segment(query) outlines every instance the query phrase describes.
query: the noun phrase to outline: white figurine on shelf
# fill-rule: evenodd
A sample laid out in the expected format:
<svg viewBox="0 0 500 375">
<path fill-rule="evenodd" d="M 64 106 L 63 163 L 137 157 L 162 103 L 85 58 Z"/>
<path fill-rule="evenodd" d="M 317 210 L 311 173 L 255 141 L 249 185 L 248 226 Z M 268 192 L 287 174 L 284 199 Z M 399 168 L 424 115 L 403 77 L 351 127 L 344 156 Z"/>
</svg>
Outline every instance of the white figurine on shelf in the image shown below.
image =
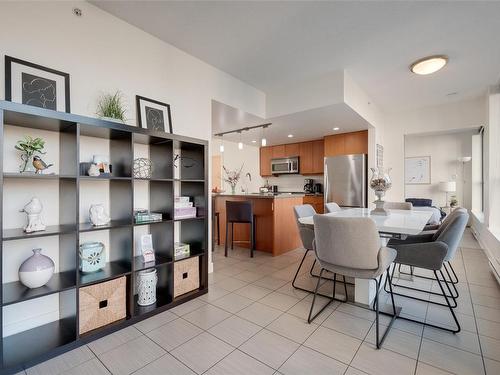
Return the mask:
<svg viewBox="0 0 500 375">
<path fill-rule="evenodd" d="M 19 212 L 24 212 L 27 214 L 28 222 L 27 226 L 23 228 L 25 232 L 29 233 L 37 231 L 42 231 L 46 229 L 46 227 L 42 221 L 41 217 L 41 213 L 43 209 L 43 207 L 40 201 L 37 197 L 33 197 L 29 203 L 24 206 L 24 208 Z"/>
<path fill-rule="evenodd" d="M 94 204 L 90 206 L 89 213 L 91 223 L 95 226 L 102 226 L 107 224 L 111 221 L 109 216 L 105 211 L 104 205 L 102 204 Z"/>
</svg>

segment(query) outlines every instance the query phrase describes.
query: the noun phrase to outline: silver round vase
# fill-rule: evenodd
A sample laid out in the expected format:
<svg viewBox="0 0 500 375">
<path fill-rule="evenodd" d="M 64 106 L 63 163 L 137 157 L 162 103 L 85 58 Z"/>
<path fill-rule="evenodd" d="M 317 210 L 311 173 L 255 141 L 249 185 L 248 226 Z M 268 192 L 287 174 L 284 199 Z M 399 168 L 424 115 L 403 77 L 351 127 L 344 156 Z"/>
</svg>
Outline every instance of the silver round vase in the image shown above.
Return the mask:
<svg viewBox="0 0 500 375">
<path fill-rule="evenodd" d="M 40 253 L 43 250 L 40 248 L 32 249 L 33 255 L 25 260 L 21 265 L 19 269 L 19 278 L 21 283 L 27 287 L 32 289 L 44 286 L 51 278 L 54 272 L 55 265 L 51 258 Z"/>
</svg>

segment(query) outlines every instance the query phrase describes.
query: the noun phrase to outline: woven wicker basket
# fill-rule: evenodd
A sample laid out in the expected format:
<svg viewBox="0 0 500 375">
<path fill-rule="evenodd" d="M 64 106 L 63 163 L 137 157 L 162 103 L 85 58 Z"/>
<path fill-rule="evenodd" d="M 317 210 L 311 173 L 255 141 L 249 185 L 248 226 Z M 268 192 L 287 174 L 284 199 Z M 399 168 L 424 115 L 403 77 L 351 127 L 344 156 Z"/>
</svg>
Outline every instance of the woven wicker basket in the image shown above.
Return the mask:
<svg viewBox="0 0 500 375">
<path fill-rule="evenodd" d="M 79 288 L 79 330 L 80 334 L 90 331 L 126 317 L 126 277 L 121 277 L 116 279 L 85 287 Z"/>
<path fill-rule="evenodd" d="M 199 288 L 200 283 L 199 278 L 199 257 L 194 257 L 185 260 L 174 262 L 174 298 L 178 296 Z"/>
</svg>

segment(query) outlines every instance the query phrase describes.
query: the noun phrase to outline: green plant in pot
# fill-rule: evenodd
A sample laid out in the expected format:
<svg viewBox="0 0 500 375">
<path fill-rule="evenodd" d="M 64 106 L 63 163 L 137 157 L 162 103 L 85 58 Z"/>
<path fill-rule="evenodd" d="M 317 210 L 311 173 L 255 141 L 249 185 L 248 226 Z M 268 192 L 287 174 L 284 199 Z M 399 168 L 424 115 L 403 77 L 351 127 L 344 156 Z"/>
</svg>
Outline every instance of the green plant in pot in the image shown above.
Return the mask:
<svg viewBox="0 0 500 375">
<path fill-rule="evenodd" d="M 20 173 L 35 173 L 33 166 L 33 157 L 38 154 L 45 154 L 44 150 L 45 142 L 42 138 L 34 138 L 30 136 L 25 136 L 23 140 L 19 140 L 14 147 L 18 150 L 22 152 L 21 157 L 22 162 L 19 167 Z"/>
<path fill-rule="evenodd" d="M 125 106 L 123 102 L 123 96 L 120 91 L 117 91 L 113 94 L 103 94 L 100 98 L 97 107 L 97 115 L 101 118 L 111 120 L 117 120 L 121 122 L 125 122 L 126 120 L 125 115 L 126 111 Z"/>
</svg>

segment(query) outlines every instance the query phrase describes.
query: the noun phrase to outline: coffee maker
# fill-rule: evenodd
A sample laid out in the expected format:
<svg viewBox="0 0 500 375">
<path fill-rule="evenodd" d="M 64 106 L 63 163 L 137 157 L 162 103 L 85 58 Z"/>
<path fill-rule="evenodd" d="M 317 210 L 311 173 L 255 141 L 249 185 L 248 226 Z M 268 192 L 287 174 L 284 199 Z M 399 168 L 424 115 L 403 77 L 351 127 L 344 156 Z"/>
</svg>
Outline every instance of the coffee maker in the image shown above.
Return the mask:
<svg viewBox="0 0 500 375">
<path fill-rule="evenodd" d="M 304 188 L 304 192 L 307 193 L 314 193 L 314 180 L 312 179 L 305 179 L 304 182 L 305 183 Z"/>
</svg>

